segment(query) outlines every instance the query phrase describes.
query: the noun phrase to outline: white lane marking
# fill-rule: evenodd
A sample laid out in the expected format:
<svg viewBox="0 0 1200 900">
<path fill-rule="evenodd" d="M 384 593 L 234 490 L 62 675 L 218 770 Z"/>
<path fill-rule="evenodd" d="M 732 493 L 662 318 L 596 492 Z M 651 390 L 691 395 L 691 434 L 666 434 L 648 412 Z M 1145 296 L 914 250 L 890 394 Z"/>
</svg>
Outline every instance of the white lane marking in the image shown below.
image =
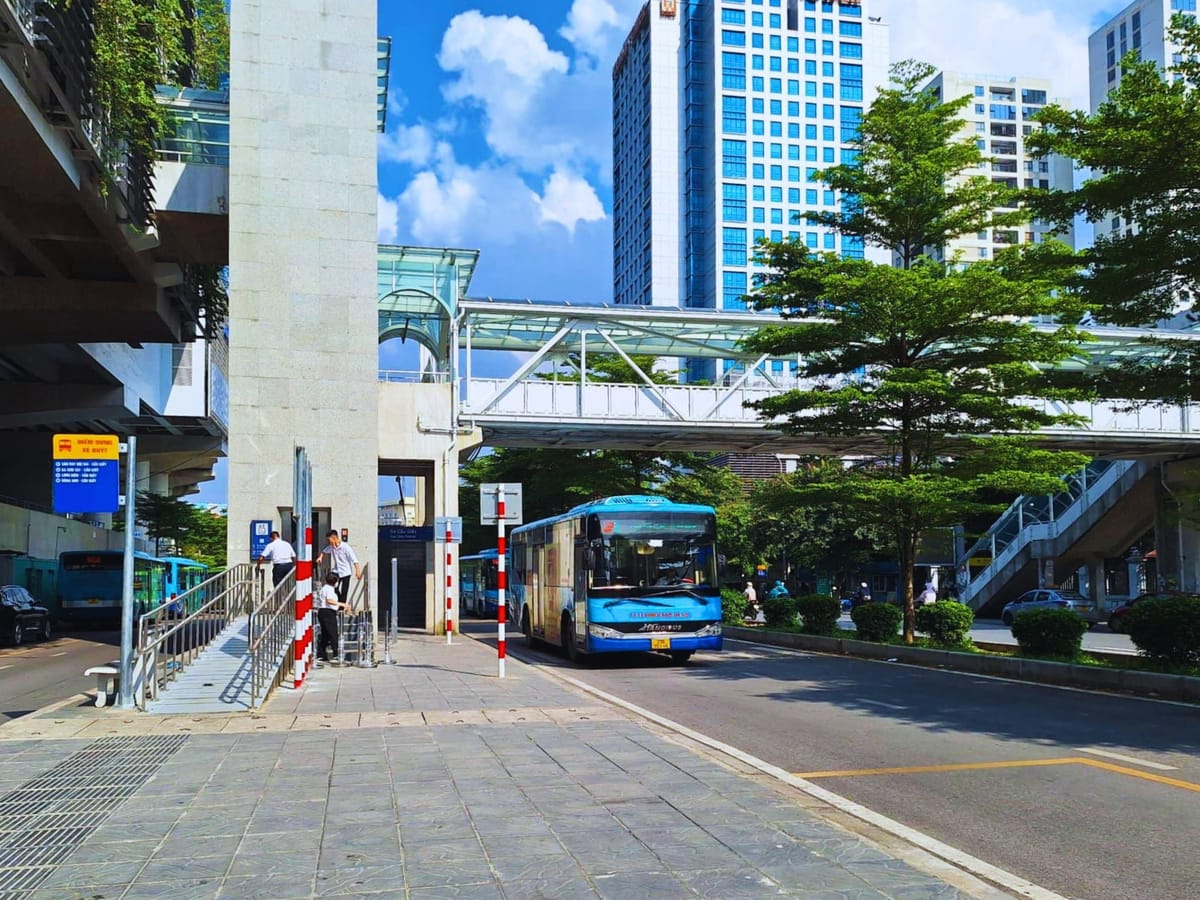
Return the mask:
<svg viewBox="0 0 1200 900">
<path fill-rule="evenodd" d="M 1162 764 L 1114 752 L 1096 748 L 1080 747 L 1076 751 L 1108 758 L 1162 771 L 1176 771 L 1178 767 Z"/>
<path fill-rule="evenodd" d="M 863 699 L 858 702 L 867 705 L 877 706 L 893 710 L 902 711 L 908 710 L 909 707 L 901 705 L 892 704 L 880 701 L 865 699 Z"/>
<path fill-rule="evenodd" d="M 1130 694 L 1066 686 L 978 673 L 963 672 L 947 669 L 899 662 L 886 664 L 892 667 L 899 667 L 952 676 L 987 680 L 1034 688 L 1042 688 L 1068 692 L 1079 693 L 1107 698 L 1183 707 L 1195 710 L 1198 704 L 1192 702 L 1146 697 Z M 813 650 L 806 650 L 791 648 L 775 648 L 783 653 L 798 656 L 814 655 L 855 662 L 870 663 L 882 661 L 844 654 Z M 726 643 L 754 644 L 754 642 L 731 638 L 724 638 Z"/>
<path fill-rule="evenodd" d="M 51 657 L 59 657 L 67 655 L 67 651 L 64 651 L 60 652 L 51 654 Z"/>
<path fill-rule="evenodd" d="M 8 669 L 13 667 L 13 664 L 8 664 L 4 665 L 0 665 L 0 670 Z"/>
<path fill-rule="evenodd" d="M 736 759 L 799 790 L 903 840 L 914 846 L 963 870 L 1033 900 L 1067 900 L 1063 896 L 990 864 L 841 796 L 795 776 L 788 772 L 736 748 L 713 739 L 673 721 L 543 665 L 528 663 L 532 667 L 566 682 L 579 689 Z"/>
</svg>

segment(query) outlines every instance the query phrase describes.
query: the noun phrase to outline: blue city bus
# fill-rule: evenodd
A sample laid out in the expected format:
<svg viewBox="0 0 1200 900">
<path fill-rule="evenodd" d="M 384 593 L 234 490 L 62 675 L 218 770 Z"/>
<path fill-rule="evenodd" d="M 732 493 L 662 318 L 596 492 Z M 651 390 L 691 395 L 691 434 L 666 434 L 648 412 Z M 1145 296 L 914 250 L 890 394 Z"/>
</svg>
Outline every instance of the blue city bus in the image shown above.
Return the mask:
<svg viewBox="0 0 1200 900">
<path fill-rule="evenodd" d="M 462 613 L 483 617 L 495 618 L 497 614 L 498 588 L 498 551 L 494 547 L 477 554 L 464 556 L 459 559 L 461 603 Z"/>
<path fill-rule="evenodd" d="M 564 514 L 519 527 L 511 533 L 511 617 L 531 643 L 544 642 L 562 647 L 572 661 L 587 653 L 654 651 L 667 653 L 677 663 L 686 662 L 696 650 L 720 650 L 723 644 L 715 513 L 713 507 L 675 503 L 662 496 L 614 496 L 583 504 Z"/>
<path fill-rule="evenodd" d="M 57 592 L 62 616 L 80 624 L 119 624 L 121 617 L 124 552 L 107 551 L 69 551 L 59 554 Z M 167 595 L 167 565 L 163 560 L 135 551 L 133 588 L 136 616 L 165 603 Z"/>
<path fill-rule="evenodd" d="M 176 598 L 202 583 L 208 576 L 209 567 L 205 564 L 183 557 L 168 556 L 160 558 L 166 565 L 166 600 L 170 604 L 168 614 L 172 616 L 181 616 L 194 612 L 201 604 L 201 598 L 195 597 L 189 604 L 189 608 L 185 610 L 183 602 L 176 602 Z"/>
</svg>

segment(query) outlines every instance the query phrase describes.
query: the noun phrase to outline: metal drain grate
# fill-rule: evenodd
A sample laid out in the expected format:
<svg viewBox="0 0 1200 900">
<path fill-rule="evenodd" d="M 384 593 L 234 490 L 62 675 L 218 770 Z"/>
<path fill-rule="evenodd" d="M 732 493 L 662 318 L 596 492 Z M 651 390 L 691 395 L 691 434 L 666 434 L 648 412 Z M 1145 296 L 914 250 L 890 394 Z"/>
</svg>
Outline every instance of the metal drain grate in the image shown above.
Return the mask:
<svg viewBox="0 0 1200 900">
<path fill-rule="evenodd" d="M 107 815 L 121 805 L 188 741 L 186 735 L 101 738 L 44 773 L 0 797 L 0 900 L 33 890 L 103 822 Z"/>
</svg>

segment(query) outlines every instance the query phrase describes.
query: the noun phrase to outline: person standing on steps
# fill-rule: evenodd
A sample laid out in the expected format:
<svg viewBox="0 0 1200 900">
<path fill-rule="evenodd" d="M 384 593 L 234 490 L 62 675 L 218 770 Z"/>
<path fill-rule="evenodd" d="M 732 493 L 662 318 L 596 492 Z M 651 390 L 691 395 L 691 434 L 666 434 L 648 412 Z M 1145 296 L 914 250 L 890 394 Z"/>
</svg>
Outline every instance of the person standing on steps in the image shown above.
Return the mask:
<svg viewBox="0 0 1200 900">
<path fill-rule="evenodd" d="M 337 662 L 339 653 L 338 610 L 350 610 L 349 605 L 340 599 L 337 592 L 338 577 L 332 570 L 326 577 L 323 585 L 317 595 L 318 601 L 317 617 L 320 629 L 316 656 L 318 660 L 328 663 Z M 331 649 L 331 653 L 325 652 L 328 645 Z"/>
<path fill-rule="evenodd" d="M 271 531 L 271 542 L 264 548 L 256 567 L 267 561 L 272 562 L 272 587 L 278 586 L 295 565 L 296 554 L 291 544 L 282 540 L 279 531 Z"/>
<path fill-rule="evenodd" d="M 348 543 L 342 541 L 337 530 L 330 530 L 327 535 L 327 545 L 316 558 L 316 565 L 320 566 L 328 554 L 330 558 L 330 572 L 338 577 L 337 593 L 341 604 L 347 602 L 351 574 L 357 579 L 362 578 L 362 569 L 356 554 Z"/>
</svg>

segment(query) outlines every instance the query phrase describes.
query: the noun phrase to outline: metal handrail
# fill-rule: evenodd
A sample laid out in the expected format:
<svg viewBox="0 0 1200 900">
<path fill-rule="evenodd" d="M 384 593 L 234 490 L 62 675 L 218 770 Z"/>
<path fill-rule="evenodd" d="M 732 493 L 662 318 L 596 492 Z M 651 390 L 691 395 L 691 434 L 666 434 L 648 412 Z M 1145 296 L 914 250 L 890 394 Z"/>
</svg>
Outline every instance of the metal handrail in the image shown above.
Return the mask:
<svg viewBox="0 0 1200 900">
<path fill-rule="evenodd" d="M 272 691 L 282 683 L 284 673 L 291 670 L 294 658 L 296 627 L 296 573 L 294 568 L 249 614 L 249 655 L 251 671 L 251 709 L 260 708 Z"/>
<path fill-rule="evenodd" d="M 1064 490 L 1052 495 L 1018 497 L 987 531 L 958 560 L 959 571 L 965 573 L 966 581 L 959 584 L 960 597 L 965 603 L 978 592 L 996 570 L 1004 564 L 1023 546 L 1034 540 L 1052 539 L 1077 519 L 1093 498 L 1100 495 L 1132 466 L 1131 462 L 1097 459 L 1078 472 L 1064 478 Z M 971 559 L 987 560 L 986 564 L 972 568 Z"/>
<path fill-rule="evenodd" d="M 352 663 L 359 667 L 372 667 L 376 665 L 374 652 L 375 634 L 374 613 L 370 593 L 369 566 L 365 564 L 362 569 L 362 577 L 356 582 L 348 600 L 351 610 L 347 613 L 339 611 L 338 620 L 339 635 L 338 650 L 338 663 L 344 665 L 346 662 L 348 646 L 355 657 Z"/>
<path fill-rule="evenodd" d="M 167 603 L 139 616 L 135 670 L 134 698 L 137 708 L 145 710 L 147 702 L 197 658 L 233 619 L 250 612 L 263 589 L 261 574 L 249 563 L 242 563 L 214 576 L 177 598 L 175 602 L 187 605 L 200 600 L 200 605 L 191 613 L 178 620 L 166 618 Z"/>
</svg>

